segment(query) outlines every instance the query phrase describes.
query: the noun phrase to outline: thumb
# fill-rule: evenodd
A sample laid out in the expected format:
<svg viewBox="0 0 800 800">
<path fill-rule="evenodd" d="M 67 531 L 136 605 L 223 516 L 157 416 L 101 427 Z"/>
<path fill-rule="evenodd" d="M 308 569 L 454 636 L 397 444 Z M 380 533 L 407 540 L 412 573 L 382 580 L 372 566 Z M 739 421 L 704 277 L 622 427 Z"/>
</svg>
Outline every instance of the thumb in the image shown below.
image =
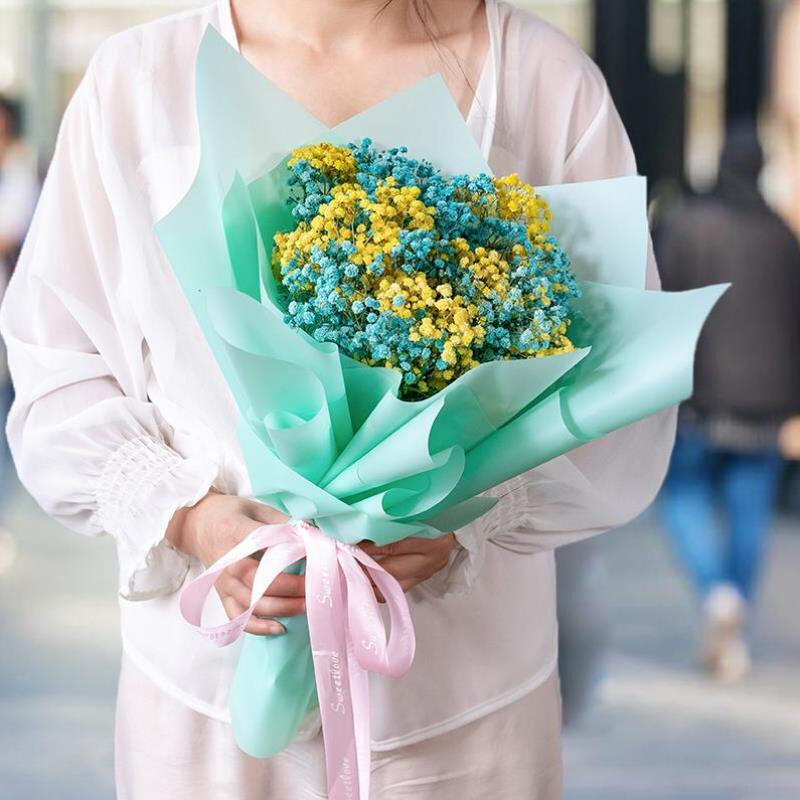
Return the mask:
<svg viewBox="0 0 800 800">
<path fill-rule="evenodd" d="M 253 519 L 264 524 L 280 524 L 288 521 L 289 517 L 278 510 L 266 504 L 256 500 L 249 502 L 248 512 Z"/>
</svg>

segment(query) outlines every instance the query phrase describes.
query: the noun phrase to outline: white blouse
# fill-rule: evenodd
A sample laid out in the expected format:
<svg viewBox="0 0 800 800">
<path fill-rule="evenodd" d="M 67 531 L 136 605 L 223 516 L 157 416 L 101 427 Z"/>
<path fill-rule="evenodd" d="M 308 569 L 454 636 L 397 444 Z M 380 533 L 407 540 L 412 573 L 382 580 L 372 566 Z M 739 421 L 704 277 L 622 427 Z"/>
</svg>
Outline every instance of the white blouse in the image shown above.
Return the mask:
<svg viewBox="0 0 800 800">
<path fill-rule="evenodd" d="M 175 509 L 197 502 L 211 487 L 246 496 L 251 488 L 235 434 L 236 406 L 155 236 L 152 225 L 178 202 L 191 183 L 199 158 L 193 88 L 195 55 L 203 32 L 210 23 L 237 47 L 228 1 L 224 0 L 115 35 L 99 49 L 64 115 L 55 154 L 23 253 L 0 313 L 17 394 L 7 429 L 21 480 L 47 512 L 81 534 L 111 534 L 118 545 L 123 646 L 130 657 L 164 690 L 199 712 L 227 720 L 227 695 L 239 647 L 219 649 L 196 636 L 178 613 L 178 589 L 202 567 L 173 549 L 162 537 Z M 649 504 L 662 481 L 674 434 L 674 413 L 667 411 L 588 445 L 493 490 L 502 499 L 488 515 L 457 533 L 464 547 L 446 570 L 408 594 L 418 638 L 415 664 L 402 680 L 371 676 L 374 748 L 387 749 L 455 728 L 525 694 L 549 676 L 557 660 L 553 548 L 627 522 Z M 541 185 L 635 174 L 634 155 L 599 70 L 572 42 L 537 18 L 504 2 L 487 1 L 491 52 L 467 123 L 496 175 L 519 171 L 524 180 Z M 651 258 L 647 285 L 658 288 L 658 278 Z M 221 604 L 215 603 L 212 616 L 224 618 Z"/>
</svg>

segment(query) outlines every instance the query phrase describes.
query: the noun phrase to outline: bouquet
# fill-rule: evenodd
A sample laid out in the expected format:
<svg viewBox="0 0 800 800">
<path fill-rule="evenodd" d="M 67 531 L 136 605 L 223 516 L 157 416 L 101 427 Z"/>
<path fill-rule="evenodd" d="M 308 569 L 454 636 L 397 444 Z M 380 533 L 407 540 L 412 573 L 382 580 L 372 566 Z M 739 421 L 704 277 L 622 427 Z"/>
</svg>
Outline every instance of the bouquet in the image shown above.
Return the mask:
<svg viewBox="0 0 800 800">
<path fill-rule="evenodd" d="M 381 545 L 410 536 L 434 537 L 461 528 L 493 507 L 482 492 L 604 434 L 676 403 L 690 395 L 694 346 L 704 320 L 725 287 L 674 294 L 644 291 L 648 239 L 644 181 L 639 177 L 533 189 L 512 176 L 493 178 L 439 75 L 426 79 L 330 131 L 271 84 L 209 28 L 198 53 L 196 82 L 201 158 L 195 182 L 174 210 L 156 226 L 160 240 L 239 407 L 238 435 L 255 497 L 287 513 L 290 523 L 261 527 L 182 591 L 183 616 L 217 645 L 237 639 L 253 610 L 213 628 L 201 627 L 202 603 L 220 572 L 234 561 L 263 550 L 251 593 L 254 604 L 281 570 L 305 570 L 307 614 L 285 620 L 286 636 L 245 637 L 229 699 L 236 742 L 251 755 L 269 757 L 288 745 L 308 715 L 320 709 L 331 798 L 369 797 L 369 670 L 399 677 L 410 667 L 414 650 L 413 628 L 405 598 L 397 583 L 355 544 L 366 539 Z M 391 625 L 388 639 L 370 580 L 386 598 Z"/>
<path fill-rule="evenodd" d="M 406 157 L 407 147 L 379 150 L 366 138 L 361 143 L 337 146 L 324 142 L 294 150 L 288 162 L 291 211 L 298 225 L 289 232 L 276 234 L 272 256 L 274 276 L 280 287 L 286 323 L 303 330 L 320 342 L 333 342 L 341 352 L 362 363 L 397 370 L 402 376 L 399 392 L 404 399 L 422 399 L 434 394 L 478 364 L 511 358 L 536 357 L 573 351 L 568 335 L 570 299 L 580 295 L 566 255 L 548 231 L 551 214 L 545 200 L 515 175 L 495 179 L 486 174 L 445 177 L 430 162 Z"/>
</svg>

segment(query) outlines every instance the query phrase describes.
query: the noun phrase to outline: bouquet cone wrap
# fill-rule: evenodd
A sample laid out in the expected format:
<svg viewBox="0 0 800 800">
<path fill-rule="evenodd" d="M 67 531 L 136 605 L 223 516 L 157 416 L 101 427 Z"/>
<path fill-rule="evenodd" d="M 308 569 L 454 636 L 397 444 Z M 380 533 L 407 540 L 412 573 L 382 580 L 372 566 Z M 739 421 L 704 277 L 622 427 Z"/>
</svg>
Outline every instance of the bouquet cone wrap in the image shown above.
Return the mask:
<svg viewBox="0 0 800 800">
<path fill-rule="evenodd" d="M 399 398 L 400 376 L 393 370 L 367 366 L 285 324 L 271 267 L 272 236 L 295 225 L 286 203 L 287 156 L 296 146 L 320 140 L 341 143 L 369 137 L 379 146 L 407 145 L 410 156 L 428 159 L 447 174 L 491 173 L 439 75 L 426 79 L 330 130 L 270 83 L 209 28 L 198 51 L 196 85 L 201 155 L 195 182 L 174 210 L 156 226 L 160 240 L 239 407 L 238 435 L 255 497 L 308 524 L 278 534 L 273 548 L 285 551 L 280 568 L 307 569 L 307 585 L 318 586 L 311 557 L 320 535 L 334 547 L 342 575 L 334 578 L 335 589 L 347 589 L 339 600 L 349 614 L 360 589 L 347 577 L 354 544 L 366 538 L 381 545 L 410 536 L 434 537 L 461 527 L 488 511 L 494 502 L 480 493 L 591 440 L 682 401 L 691 394 L 694 347 L 705 318 L 725 288 L 721 285 L 675 295 L 644 290 L 648 248 L 645 180 L 639 177 L 539 188 L 553 212 L 553 231 L 568 254 L 582 290 L 570 334 L 576 350 L 562 355 L 487 363 L 476 367 L 433 396 L 413 403 Z M 317 708 L 321 672 L 309 643 L 310 615 L 283 620 L 289 633 L 278 637 L 246 636 L 231 694 L 231 713 L 236 739 L 249 754 L 265 758 L 290 744 L 307 714 Z M 366 796 L 362 761 L 369 756 L 368 720 L 362 708 L 354 726 L 356 767 L 347 755 L 327 754 L 337 762 L 330 796 Z M 347 642 L 353 698 L 364 697 L 360 664 L 366 659 Z M 187 616 L 199 624 L 192 593 Z M 405 634 L 413 657 L 413 628 Z M 407 651 L 393 663 L 410 662 Z"/>
</svg>

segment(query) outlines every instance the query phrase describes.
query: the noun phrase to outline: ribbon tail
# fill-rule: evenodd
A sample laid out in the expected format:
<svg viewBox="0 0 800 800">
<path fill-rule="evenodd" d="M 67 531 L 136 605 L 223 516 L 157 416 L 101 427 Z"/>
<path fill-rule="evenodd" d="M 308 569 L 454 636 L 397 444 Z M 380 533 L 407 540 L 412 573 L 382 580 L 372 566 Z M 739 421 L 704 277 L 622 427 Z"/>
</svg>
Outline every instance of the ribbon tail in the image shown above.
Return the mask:
<svg viewBox="0 0 800 800">
<path fill-rule="evenodd" d="M 305 538 L 307 558 L 306 581 L 306 606 L 323 733 L 327 773 L 328 800 L 368 800 L 361 786 L 356 738 L 357 734 L 355 720 L 365 715 L 354 708 L 356 698 L 351 695 L 351 690 L 343 582 L 338 564 L 336 543 L 320 534 L 306 533 Z"/>
<path fill-rule="evenodd" d="M 368 672 L 358 663 L 352 639 L 348 636 L 348 671 L 351 695 L 353 702 L 353 718 L 358 780 L 359 800 L 369 800 L 370 789 L 371 749 L 371 729 L 369 683 Z"/>
</svg>

